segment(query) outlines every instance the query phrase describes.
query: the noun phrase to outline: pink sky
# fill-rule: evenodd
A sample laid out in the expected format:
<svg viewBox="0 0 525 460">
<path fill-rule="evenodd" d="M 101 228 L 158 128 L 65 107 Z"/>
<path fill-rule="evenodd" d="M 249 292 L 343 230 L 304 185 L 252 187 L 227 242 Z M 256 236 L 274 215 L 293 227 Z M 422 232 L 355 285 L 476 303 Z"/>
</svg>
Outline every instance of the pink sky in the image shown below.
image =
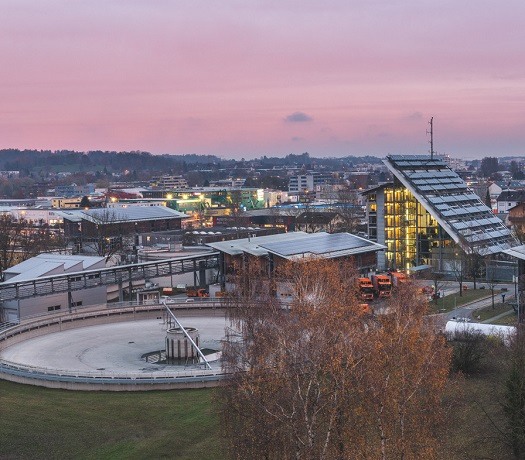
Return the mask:
<svg viewBox="0 0 525 460">
<path fill-rule="evenodd" d="M 521 0 L 431 0 L 300 0 L 175 1 L 163 0 L 2 0 L 0 6 L 0 148 L 100 150 L 141 150 L 156 153 L 195 153 L 234 157 L 280 156 L 308 151 L 313 156 L 416 154 L 428 153 L 428 120 L 434 116 L 435 150 L 459 158 L 525 154 L 525 2 Z"/>
</svg>

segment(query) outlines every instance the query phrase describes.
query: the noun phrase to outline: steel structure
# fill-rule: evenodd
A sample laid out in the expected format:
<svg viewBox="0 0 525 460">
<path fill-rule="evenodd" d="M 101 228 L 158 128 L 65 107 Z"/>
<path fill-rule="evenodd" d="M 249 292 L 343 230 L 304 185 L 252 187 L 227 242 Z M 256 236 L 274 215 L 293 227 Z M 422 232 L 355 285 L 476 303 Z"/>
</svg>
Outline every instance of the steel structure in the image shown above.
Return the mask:
<svg viewBox="0 0 525 460">
<path fill-rule="evenodd" d="M 0 283 L 0 303 L 4 301 L 34 297 L 45 295 L 83 290 L 103 285 L 115 285 L 122 286 L 128 284 L 131 292 L 133 285 L 133 281 L 145 280 L 159 277 L 194 272 L 195 285 L 199 285 L 199 273 L 203 273 L 206 269 L 218 268 L 219 252 L 210 253 L 136 264 L 118 266 L 107 268 L 43 277 L 29 280 L 10 283 L 8 282 Z"/>
<path fill-rule="evenodd" d="M 208 361 L 198 345 L 194 341 L 185 329 L 171 310 L 169 306 L 163 301 L 162 303 L 165 308 L 167 312 L 172 318 L 188 340 L 195 349 L 204 363 L 207 368 L 211 370 L 212 369 Z"/>
</svg>

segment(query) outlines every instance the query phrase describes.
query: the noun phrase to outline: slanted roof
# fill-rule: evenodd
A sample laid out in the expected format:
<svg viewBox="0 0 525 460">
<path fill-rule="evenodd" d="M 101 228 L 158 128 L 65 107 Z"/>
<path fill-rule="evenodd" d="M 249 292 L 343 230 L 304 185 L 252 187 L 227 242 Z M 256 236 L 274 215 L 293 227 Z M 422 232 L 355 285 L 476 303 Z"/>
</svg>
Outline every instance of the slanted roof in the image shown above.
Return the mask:
<svg viewBox="0 0 525 460">
<path fill-rule="evenodd" d="M 287 232 L 289 233 L 284 233 L 246 238 L 234 240 L 210 243 L 206 245 L 230 255 L 240 255 L 244 253 L 248 253 L 257 256 L 263 256 L 268 254 L 267 250 L 261 247 L 262 244 L 272 242 L 284 242 L 296 239 L 299 235 L 308 235 L 303 232 Z"/>
<path fill-rule="evenodd" d="M 414 196 L 459 246 L 468 253 L 473 251 L 482 255 L 495 254 L 518 244 L 511 232 L 466 184 L 461 177 L 449 168 L 444 161 L 436 157 L 424 156 L 389 155 L 384 161 L 385 165 Z"/>
<path fill-rule="evenodd" d="M 329 234 L 324 232 L 309 234 L 302 232 L 289 232 L 287 233 L 213 243 L 209 243 L 208 246 L 230 255 L 239 255 L 246 253 L 256 256 L 264 256 L 271 253 L 286 259 L 295 260 L 309 256 L 317 256 L 327 258 L 333 258 L 378 251 L 387 248 L 382 245 L 348 233 Z"/>
<path fill-rule="evenodd" d="M 524 202 L 525 200 L 525 191 L 521 190 L 516 191 L 514 190 L 506 190 L 501 192 L 497 199 L 498 202 Z"/>
<path fill-rule="evenodd" d="M 81 218 L 96 223 L 112 223 L 161 220 L 175 218 L 190 218 L 188 215 L 170 208 L 162 206 L 128 206 L 130 207 L 95 209 L 84 210 L 80 211 Z"/>
<path fill-rule="evenodd" d="M 518 259 L 525 260 L 525 244 L 520 245 L 512 247 L 503 251 L 502 252 L 513 257 Z"/>
<path fill-rule="evenodd" d="M 321 232 L 320 233 L 308 234 L 299 237 L 292 241 L 284 242 L 263 243 L 259 245 L 270 253 L 289 260 L 297 260 L 305 257 L 316 256 L 326 258 L 335 258 L 372 252 L 386 249 L 386 246 L 368 240 L 349 233 L 336 233 L 332 234 Z"/>
<path fill-rule="evenodd" d="M 87 270 L 100 263 L 106 260 L 104 257 L 73 255 L 47 254 L 41 254 L 3 271 L 9 282 L 21 281 L 56 274 L 79 272 Z"/>
<path fill-rule="evenodd" d="M 60 217 L 64 220 L 67 220 L 71 222 L 75 222 L 80 223 L 82 219 L 81 212 L 80 210 L 56 210 L 56 215 Z"/>
</svg>

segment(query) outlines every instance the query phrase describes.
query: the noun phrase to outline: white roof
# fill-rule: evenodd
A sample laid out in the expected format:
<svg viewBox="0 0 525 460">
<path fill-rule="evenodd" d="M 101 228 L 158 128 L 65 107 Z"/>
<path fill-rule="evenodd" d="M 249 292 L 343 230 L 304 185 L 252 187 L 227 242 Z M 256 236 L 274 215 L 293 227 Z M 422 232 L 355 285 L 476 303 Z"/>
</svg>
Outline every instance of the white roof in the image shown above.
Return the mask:
<svg viewBox="0 0 525 460">
<path fill-rule="evenodd" d="M 93 222 L 105 222 L 112 223 L 130 221 L 159 220 L 170 218 L 188 218 L 191 216 L 164 206 L 147 206 L 143 207 L 137 206 L 127 206 L 129 207 L 101 208 L 97 208 L 85 210 L 63 210 L 56 213 L 64 219 L 75 222 L 79 222 L 83 219 Z"/>
<path fill-rule="evenodd" d="M 105 268 L 105 257 L 100 257 L 75 255 L 41 254 L 3 271 L 8 277 L 9 282 L 21 281 L 29 279 L 33 279 L 54 274 L 58 274 L 72 272 L 78 272 L 88 270 L 94 266 L 102 263 Z"/>
<path fill-rule="evenodd" d="M 516 258 L 523 260 L 525 260 L 525 245 L 521 245 L 508 249 L 507 249 L 503 251 L 502 252 Z"/>
</svg>

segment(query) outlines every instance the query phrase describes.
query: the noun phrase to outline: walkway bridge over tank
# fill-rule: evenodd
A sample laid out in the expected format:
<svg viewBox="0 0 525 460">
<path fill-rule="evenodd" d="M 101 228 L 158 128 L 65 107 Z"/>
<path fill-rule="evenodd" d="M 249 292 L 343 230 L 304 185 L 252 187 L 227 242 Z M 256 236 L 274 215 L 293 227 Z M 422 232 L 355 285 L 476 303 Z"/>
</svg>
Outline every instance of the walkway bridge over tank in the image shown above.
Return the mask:
<svg viewBox="0 0 525 460">
<path fill-rule="evenodd" d="M 205 279 L 205 270 L 219 268 L 219 252 L 210 252 L 210 253 L 187 256 L 182 257 L 100 269 L 43 277 L 29 280 L 10 283 L 8 282 L 0 283 L 0 304 L 5 301 L 35 297 L 52 294 L 69 292 L 93 288 L 103 285 L 108 286 L 117 285 L 121 294 L 123 286 L 127 286 L 129 292 L 133 292 L 133 282 L 142 281 L 165 276 L 177 275 L 194 272 L 194 284 L 198 287 Z"/>
</svg>

